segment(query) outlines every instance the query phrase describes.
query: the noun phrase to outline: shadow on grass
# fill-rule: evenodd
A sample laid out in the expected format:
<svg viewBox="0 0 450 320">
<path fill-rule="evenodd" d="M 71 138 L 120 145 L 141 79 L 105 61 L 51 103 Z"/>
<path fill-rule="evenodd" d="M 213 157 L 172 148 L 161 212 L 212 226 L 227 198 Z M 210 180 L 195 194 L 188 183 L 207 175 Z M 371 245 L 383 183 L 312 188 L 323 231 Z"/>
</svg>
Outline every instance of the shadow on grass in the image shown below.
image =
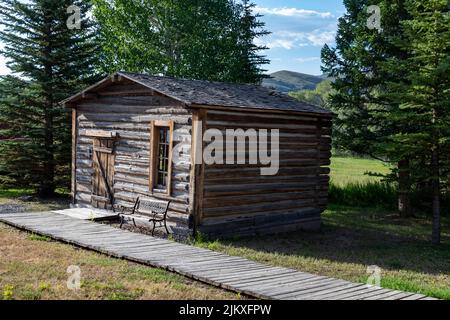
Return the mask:
<svg viewBox="0 0 450 320">
<path fill-rule="evenodd" d="M 242 251 L 253 250 L 252 254 L 256 256 L 260 253 L 269 253 L 265 261 L 271 264 L 270 255 L 279 262 L 285 259 L 287 264 L 295 264 L 296 257 L 300 259 L 312 261 L 322 260 L 337 263 L 357 264 L 365 266 L 376 265 L 383 269 L 396 271 L 407 270 L 419 273 L 436 274 L 450 274 L 450 236 L 449 219 L 443 219 L 442 245 L 434 247 L 430 242 L 431 222 L 423 218 L 402 219 L 393 213 L 375 209 L 361 209 L 338 206 L 333 206 L 323 214 L 323 228 L 318 232 L 309 232 L 301 231 L 271 236 L 263 236 L 219 241 L 225 246 L 230 246 Z"/>
<path fill-rule="evenodd" d="M 4 207 L 9 206 L 13 207 L 15 206 L 23 208 L 17 212 L 25 211 L 27 212 L 34 211 L 47 211 L 64 209 L 69 207 L 70 201 L 70 197 L 68 191 L 65 189 L 57 189 L 55 196 L 48 198 L 41 198 L 36 195 L 32 189 L 0 189 L 0 205 Z"/>
</svg>

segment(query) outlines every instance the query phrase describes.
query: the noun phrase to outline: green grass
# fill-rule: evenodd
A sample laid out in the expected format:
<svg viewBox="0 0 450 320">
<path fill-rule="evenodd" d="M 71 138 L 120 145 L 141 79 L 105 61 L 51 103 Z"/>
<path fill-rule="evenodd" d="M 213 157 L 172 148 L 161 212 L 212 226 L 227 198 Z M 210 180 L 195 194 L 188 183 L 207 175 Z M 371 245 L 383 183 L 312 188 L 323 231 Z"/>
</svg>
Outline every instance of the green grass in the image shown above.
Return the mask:
<svg viewBox="0 0 450 320">
<path fill-rule="evenodd" d="M 375 264 L 381 268 L 381 285 L 386 288 L 420 293 L 443 299 L 450 299 L 450 219 L 444 216 L 442 227 L 442 246 L 432 246 L 430 240 L 431 224 L 430 220 L 423 218 L 401 219 L 396 212 L 373 208 L 360 208 L 332 205 L 323 215 L 323 226 L 321 232 L 306 232 L 302 231 L 272 236 L 263 236 L 230 240 L 198 241 L 196 245 L 236 256 L 240 256 L 271 265 L 293 268 L 301 271 L 363 283 L 368 280 L 367 267 Z"/>
<path fill-rule="evenodd" d="M 358 183 L 363 184 L 373 182 L 379 182 L 382 178 L 369 175 L 367 173 L 385 174 L 389 173 L 390 169 L 389 165 L 377 160 L 355 158 L 349 157 L 332 157 L 331 166 L 331 181 L 334 185 L 341 186 Z"/>
<path fill-rule="evenodd" d="M 235 299 L 240 298 L 236 294 L 190 280 L 180 275 L 115 258 L 54 241 L 37 241 L 34 235 L 13 228 L 0 223 L 0 300 L 37 300 L 84 299 L 88 300 L 99 299 L 119 300 L 142 299 L 175 299 Z M 80 266 L 81 274 L 81 285 L 79 290 L 68 290 L 67 285 L 68 275 L 67 268 L 72 265 Z"/>
<path fill-rule="evenodd" d="M 331 168 L 331 178 L 329 192 L 329 198 L 331 203 L 342 205 L 377 207 L 382 207 L 390 209 L 394 209 L 397 201 L 396 196 L 397 192 L 395 184 L 391 183 L 383 182 L 380 176 L 390 173 L 390 166 L 378 160 L 365 159 L 348 157 L 332 157 Z"/>
<path fill-rule="evenodd" d="M 379 174 L 389 173 L 389 167 L 380 161 L 347 157 L 333 157 L 331 166 L 330 207 L 322 214 L 323 226 L 321 232 L 296 232 L 280 235 L 216 241 L 209 241 L 198 237 L 196 245 L 232 255 L 245 257 L 249 259 L 277 266 L 289 267 L 303 271 L 363 283 L 368 280 L 367 267 L 375 264 L 381 268 L 381 287 L 419 293 L 443 299 L 450 299 L 450 217 L 442 217 L 442 246 L 431 246 L 431 221 L 423 214 L 417 214 L 415 218 L 401 219 L 395 209 L 396 195 L 395 186 L 381 182 L 381 177 L 367 175 L 368 172 Z"/>
<path fill-rule="evenodd" d="M 10 189 L 0 189 L 0 198 L 4 198 L 8 199 L 13 198 L 17 198 L 24 195 L 29 195 L 33 194 L 33 190 L 31 189 L 16 189 L 12 188 Z"/>
</svg>

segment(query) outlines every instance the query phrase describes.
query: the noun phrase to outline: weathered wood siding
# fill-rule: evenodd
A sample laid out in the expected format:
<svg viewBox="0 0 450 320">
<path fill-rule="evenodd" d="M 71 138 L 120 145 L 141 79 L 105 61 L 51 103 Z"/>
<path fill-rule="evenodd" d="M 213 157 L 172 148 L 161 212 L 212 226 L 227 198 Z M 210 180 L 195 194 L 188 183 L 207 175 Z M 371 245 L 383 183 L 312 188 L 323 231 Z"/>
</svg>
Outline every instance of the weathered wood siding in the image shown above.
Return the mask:
<svg viewBox="0 0 450 320">
<path fill-rule="evenodd" d="M 328 191 L 331 142 L 330 133 L 331 119 L 319 117 L 261 113 L 262 112 L 238 112 L 207 110 L 206 129 L 216 128 L 225 133 L 225 129 L 280 129 L 280 168 L 278 174 L 273 176 L 260 176 L 260 165 L 205 165 L 203 180 L 203 195 L 201 213 L 202 219 L 198 230 L 206 233 L 227 235 L 279 232 L 305 228 L 316 228 L 320 226 L 320 215 L 327 204 Z"/>
<path fill-rule="evenodd" d="M 116 131 L 119 135 L 115 149 L 114 180 L 112 187 L 116 206 L 132 207 L 137 196 L 152 196 L 149 190 L 150 144 L 150 121 L 155 120 L 174 120 L 174 146 L 181 143 L 184 151 L 179 159 L 173 166 L 171 183 L 172 189 L 170 199 L 172 200 L 169 210 L 170 220 L 183 224 L 187 224 L 189 209 L 189 177 L 190 173 L 191 113 L 178 102 L 170 98 L 154 94 L 149 90 L 137 84 L 127 83 L 116 83 L 105 88 L 92 98 L 80 101 L 76 107 L 77 134 L 76 139 L 76 203 L 81 206 L 89 206 L 91 202 L 93 167 L 92 156 L 89 150 L 92 148 L 93 139 L 85 134 L 89 129 Z M 155 194 L 156 198 L 167 199 L 167 195 Z"/>
</svg>

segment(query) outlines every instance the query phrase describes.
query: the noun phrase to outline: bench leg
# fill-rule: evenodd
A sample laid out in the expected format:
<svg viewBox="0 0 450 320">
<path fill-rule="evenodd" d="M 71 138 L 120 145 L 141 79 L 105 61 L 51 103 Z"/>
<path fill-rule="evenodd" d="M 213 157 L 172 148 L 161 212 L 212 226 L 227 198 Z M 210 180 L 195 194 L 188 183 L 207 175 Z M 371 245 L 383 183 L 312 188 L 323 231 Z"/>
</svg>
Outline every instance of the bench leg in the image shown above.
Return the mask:
<svg viewBox="0 0 450 320">
<path fill-rule="evenodd" d="M 169 232 L 166 222 L 166 220 L 164 220 L 164 226 L 167 233 L 169 236 Z"/>
<path fill-rule="evenodd" d="M 122 216 L 120 216 L 121 220 L 120 225 L 120 227 L 121 229 L 124 222 L 124 217 Z"/>
<path fill-rule="evenodd" d="M 151 221 L 153 222 L 152 235 L 153 237 L 154 233 L 156 226 L 156 222 L 155 221 Z"/>
</svg>

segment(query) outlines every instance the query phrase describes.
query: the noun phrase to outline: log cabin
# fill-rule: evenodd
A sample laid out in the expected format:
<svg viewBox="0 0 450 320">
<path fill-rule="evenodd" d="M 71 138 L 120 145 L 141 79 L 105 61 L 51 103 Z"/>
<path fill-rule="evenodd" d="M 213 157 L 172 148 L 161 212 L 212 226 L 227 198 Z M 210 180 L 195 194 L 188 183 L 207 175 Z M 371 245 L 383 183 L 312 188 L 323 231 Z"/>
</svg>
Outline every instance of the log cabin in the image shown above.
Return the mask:
<svg viewBox="0 0 450 320">
<path fill-rule="evenodd" d="M 321 223 L 321 214 L 327 205 L 331 150 L 331 133 L 332 113 L 324 109 L 301 102 L 262 86 L 181 79 L 124 72 L 118 72 L 62 102 L 72 113 L 72 206 L 120 211 L 133 206 L 137 197 L 170 200 L 168 219 L 171 232 L 180 236 L 188 236 L 198 232 L 213 237 L 227 237 L 284 232 L 305 229 L 318 229 Z M 250 157 L 250 136 L 248 130 L 277 131 L 277 150 L 269 149 L 278 156 L 278 166 L 275 174 L 261 175 L 261 164 L 248 161 L 207 163 L 201 159 L 208 142 L 204 135 L 211 130 L 224 133 L 231 129 L 241 130 L 233 144 L 242 143 L 249 148 L 244 151 L 244 156 Z M 268 145 L 274 145 L 273 136 Z"/>
</svg>

